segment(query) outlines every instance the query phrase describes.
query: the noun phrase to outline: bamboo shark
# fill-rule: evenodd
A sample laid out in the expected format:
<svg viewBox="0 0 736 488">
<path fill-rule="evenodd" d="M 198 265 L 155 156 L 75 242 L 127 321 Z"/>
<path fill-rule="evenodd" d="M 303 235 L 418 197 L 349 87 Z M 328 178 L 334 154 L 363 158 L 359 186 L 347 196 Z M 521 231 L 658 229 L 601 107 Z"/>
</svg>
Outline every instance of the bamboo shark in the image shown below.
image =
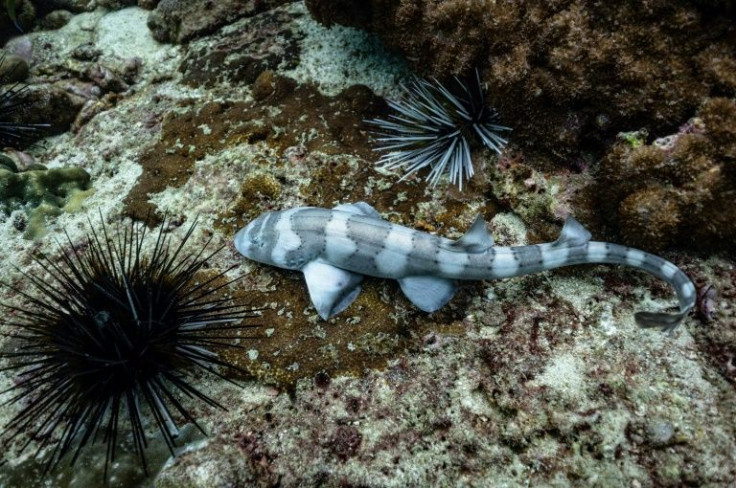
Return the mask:
<svg viewBox="0 0 736 488">
<path fill-rule="evenodd" d="M 647 252 L 612 243 L 591 241 L 591 234 L 572 217 L 568 217 L 557 240 L 550 243 L 511 247 L 496 246 L 480 214 L 465 235 L 455 241 L 387 222 L 373 207 L 364 202 L 339 205 L 333 209 L 305 207 L 263 213 L 235 235 L 234 242 L 236 249 L 247 258 L 282 268 L 301 271 L 304 275 L 311 300 L 320 317 L 326 320 L 347 308 L 360 293 L 362 280 L 364 275 L 397 280 L 405 296 L 422 311 L 433 312 L 445 305 L 455 294 L 458 280 L 486 280 L 519 276 L 571 265 L 590 263 L 620 264 L 643 270 L 670 284 L 675 290 L 679 304 L 679 313 L 639 312 L 634 316 L 641 327 L 660 327 L 666 331 L 675 330 L 695 304 L 695 287 L 685 273 L 672 263 Z"/>
</svg>

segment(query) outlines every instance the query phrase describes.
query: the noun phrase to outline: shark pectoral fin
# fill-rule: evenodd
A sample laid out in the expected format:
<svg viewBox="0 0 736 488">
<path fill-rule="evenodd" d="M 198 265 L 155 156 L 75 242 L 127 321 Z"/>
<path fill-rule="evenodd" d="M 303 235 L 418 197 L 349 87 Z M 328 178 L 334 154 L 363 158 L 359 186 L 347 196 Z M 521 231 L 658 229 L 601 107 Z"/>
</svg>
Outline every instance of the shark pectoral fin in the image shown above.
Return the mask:
<svg viewBox="0 0 736 488">
<path fill-rule="evenodd" d="M 302 267 L 311 301 L 321 318 L 326 320 L 347 308 L 357 297 L 361 290 L 362 275 L 341 269 L 321 261 L 313 261 Z"/>
<path fill-rule="evenodd" d="M 382 219 L 381 215 L 372 206 L 365 202 L 361 201 L 362 202 L 358 202 L 350 204 L 342 204 L 338 205 L 333 209 L 340 211 Z"/>
<path fill-rule="evenodd" d="M 571 216 L 568 216 L 565 222 L 559 238 L 553 243 L 555 245 L 580 246 L 587 243 L 592 237 L 589 231 L 583 227 L 580 223 Z"/>
<path fill-rule="evenodd" d="M 409 277 L 398 280 L 401 288 L 406 297 L 416 306 L 420 309 L 426 312 L 433 312 L 444 306 L 454 295 L 457 287 L 454 281 L 446 279 L 429 276 L 416 276 L 414 277 Z"/>
<path fill-rule="evenodd" d="M 450 244 L 450 248 L 460 251 L 473 253 L 482 252 L 493 246 L 494 242 L 493 238 L 487 230 L 485 221 L 479 213 L 474 222 L 470 228 L 461 238 Z"/>
</svg>

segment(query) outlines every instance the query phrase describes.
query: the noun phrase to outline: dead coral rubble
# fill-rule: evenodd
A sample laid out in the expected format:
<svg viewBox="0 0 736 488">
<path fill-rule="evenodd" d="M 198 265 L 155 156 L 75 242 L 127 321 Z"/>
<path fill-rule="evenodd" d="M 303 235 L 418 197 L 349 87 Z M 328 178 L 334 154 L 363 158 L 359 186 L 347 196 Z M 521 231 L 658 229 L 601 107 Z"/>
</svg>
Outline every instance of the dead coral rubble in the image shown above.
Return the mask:
<svg viewBox="0 0 736 488">
<path fill-rule="evenodd" d="M 691 115 L 708 95 L 733 95 L 736 90 L 736 26 L 729 18 L 732 2 L 655 1 L 645 2 L 529 1 L 525 2 L 450 0 L 440 2 L 428 0 L 305 0 L 313 16 L 324 24 L 339 23 L 376 32 L 388 46 L 402 53 L 418 73 L 440 77 L 467 72 L 477 65 L 489 87 L 489 104 L 498 109 L 504 123 L 514 128 L 514 141 L 540 148 L 561 158 L 568 158 L 582 148 L 601 149 L 617 132 L 644 127 L 652 134 L 670 132 Z"/>
<path fill-rule="evenodd" d="M 674 135 L 658 139 L 648 145 L 621 138 L 601 161 L 598 177 L 599 215 L 608 219 L 607 224 L 619 233 L 627 244 L 658 250 L 673 246 L 694 248 L 704 251 L 736 251 L 736 205 L 736 101 L 724 98 L 713 98 L 706 102 L 695 117 Z"/>
</svg>

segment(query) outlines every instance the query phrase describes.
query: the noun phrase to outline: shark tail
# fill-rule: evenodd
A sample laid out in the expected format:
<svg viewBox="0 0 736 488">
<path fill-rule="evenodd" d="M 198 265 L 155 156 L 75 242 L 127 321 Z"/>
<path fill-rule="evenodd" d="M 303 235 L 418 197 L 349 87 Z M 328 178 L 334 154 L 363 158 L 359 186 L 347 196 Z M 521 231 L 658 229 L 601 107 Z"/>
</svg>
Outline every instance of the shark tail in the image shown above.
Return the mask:
<svg viewBox="0 0 736 488">
<path fill-rule="evenodd" d="M 637 312 L 635 315 L 635 319 L 638 326 L 644 328 L 659 328 L 664 332 L 672 332 L 681 324 L 690 311 L 690 307 L 678 313 L 656 312 Z"/>
</svg>

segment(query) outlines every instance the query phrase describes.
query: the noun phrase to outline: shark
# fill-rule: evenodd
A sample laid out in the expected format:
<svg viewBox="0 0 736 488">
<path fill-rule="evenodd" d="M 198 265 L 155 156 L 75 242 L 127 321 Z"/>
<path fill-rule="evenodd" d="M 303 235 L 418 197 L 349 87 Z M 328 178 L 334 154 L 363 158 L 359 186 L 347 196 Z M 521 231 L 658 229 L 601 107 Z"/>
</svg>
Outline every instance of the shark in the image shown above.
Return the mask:
<svg viewBox="0 0 736 488">
<path fill-rule="evenodd" d="M 311 301 L 320 317 L 326 320 L 345 310 L 359 295 L 364 276 L 396 280 L 407 299 L 422 311 L 432 313 L 447 304 L 455 294 L 460 281 L 510 278 L 572 265 L 605 263 L 627 266 L 645 271 L 666 282 L 674 288 L 679 304 L 679 311 L 636 312 L 635 319 L 638 325 L 647 328 L 655 327 L 671 332 L 679 326 L 695 304 L 696 290 L 688 276 L 674 264 L 658 256 L 638 249 L 607 242 L 592 241 L 590 232 L 571 216 L 567 218 L 558 237 L 554 242 L 510 247 L 496 246 L 483 218 L 479 214 L 466 233 L 456 241 L 389 222 L 366 202 L 340 204 L 333 208 L 302 207 L 263 213 L 235 234 L 234 247 L 245 257 L 258 262 L 303 273 Z"/>
</svg>

